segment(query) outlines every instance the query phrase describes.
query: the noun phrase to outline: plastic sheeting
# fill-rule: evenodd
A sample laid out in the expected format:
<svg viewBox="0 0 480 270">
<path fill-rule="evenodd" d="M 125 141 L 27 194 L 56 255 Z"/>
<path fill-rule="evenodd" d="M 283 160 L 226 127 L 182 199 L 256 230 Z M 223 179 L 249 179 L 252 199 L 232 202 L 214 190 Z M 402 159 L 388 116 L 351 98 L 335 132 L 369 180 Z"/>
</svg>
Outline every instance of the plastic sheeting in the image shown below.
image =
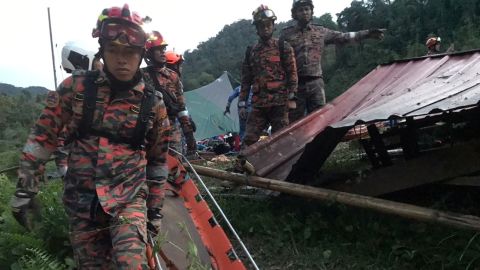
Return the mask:
<svg viewBox="0 0 480 270">
<path fill-rule="evenodd" d="M 229 96 L 233 90 L 232 86 L 228 77 L 228 73 L 224 72 L 219 78 L 207 85 L 202 87 L 185 93 L 187 108 L 196 124 L 197 128 L 195 135 L 197 140 L 203 139 L 231 132 L 238 132 L 239 128 L 237 107 L 235 102 L 231 105 L 230 110 L 231 113 L 224 116 L 223 114 Z"/>
</svg>

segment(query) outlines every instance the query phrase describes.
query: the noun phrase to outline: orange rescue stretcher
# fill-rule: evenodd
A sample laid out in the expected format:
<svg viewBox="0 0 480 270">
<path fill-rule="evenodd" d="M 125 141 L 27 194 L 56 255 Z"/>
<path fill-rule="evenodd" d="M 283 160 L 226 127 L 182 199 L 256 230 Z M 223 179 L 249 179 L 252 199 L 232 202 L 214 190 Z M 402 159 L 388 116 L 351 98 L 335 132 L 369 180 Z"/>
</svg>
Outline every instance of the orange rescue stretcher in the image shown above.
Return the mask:
<svg viewBox="0 0 480 270">
<path fill-rule="evenodd" d="M 169 180 L 165 186 L 166 195 L 163 210 L 162 233 L 166 234 L 167 241 L 160 243 L 155 247 L 154 238 L 147 250 L 150 269 L 160 270 L 167 269 L 172 270 L 189 268 L 192 263 L 192 255 L 185 250 L 193 243 L 196 247 L 197 254 L 195 254 L 197 262 L 216 270 L 242 270 L 247 268 L 237 255 L 226 233 L 218 223 L 213 213 L 199 191 L 196 185 L 179 159 L 169 154 L 167 159 L 169 171 Z"/>
</svg>

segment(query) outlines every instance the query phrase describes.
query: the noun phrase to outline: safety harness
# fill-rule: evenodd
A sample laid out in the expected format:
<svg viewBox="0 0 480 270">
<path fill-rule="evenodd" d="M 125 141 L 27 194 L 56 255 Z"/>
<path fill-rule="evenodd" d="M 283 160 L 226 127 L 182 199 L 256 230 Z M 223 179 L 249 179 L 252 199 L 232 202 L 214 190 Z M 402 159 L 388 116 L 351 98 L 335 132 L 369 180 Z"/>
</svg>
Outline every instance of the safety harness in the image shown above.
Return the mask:
<svg viewBox="0 0 480 270">
<path fill-rule="evenodd" d="M 148 67 L 144 69 L 144 78 L 147 84 L 154 86 L 156 90 L 161 92 L 163 97 L 164 103 L 167 109 L 167 113 L 170 119 L 178 117 L 177 116 L 177 115 L 181 110 L 176 98 L 174 95 L 161 86 L 157 78 L 157 72 L 153 66 L 148 66 Z"/>
<path fill-rule="evenodd" d="M 120 136 L 103 131 L 100 131 L 92 128 L 93 121 L 96 104 L 98 86 L 96 81 L 100 73 L 97 71 L 87 71 L 84 83 L 85 89 L 83 94 L 77 93 L 76 99 L 79 100 L 83 99 L 82 117 L 75 135 L 74 138 L 79 139 L 85 138 L 89 136 L 96 136 L 108 138 L 110 142 L 118 143 L 129 144 L 131 149 L 136 150 L 144 149 L 145 145 L 145 139 L 147 131 L 147 125 L 152 109 L 155 104 L 155 91 L 150 83 L 145 83 L 145 88 L 140 107 L 136 123 L 132 137 L 128 137 Z"/>
<path fill-rule="evenodd" d="M 285 57 L 284 52 L 285 42 L 285 38 L 282 36 L 281 36 L 278 41 L 279 47 L 279 54 L 282 66 L 283 67 L 285 68 Z M 250 66 L 251 63 L 250 62 L 251 53 L 253 49 L 256 45 L 253 45 L 247 46 L 247 47 L 245 55 L 245 60 L 246 60 L 248 65 Z"/>
</svg>

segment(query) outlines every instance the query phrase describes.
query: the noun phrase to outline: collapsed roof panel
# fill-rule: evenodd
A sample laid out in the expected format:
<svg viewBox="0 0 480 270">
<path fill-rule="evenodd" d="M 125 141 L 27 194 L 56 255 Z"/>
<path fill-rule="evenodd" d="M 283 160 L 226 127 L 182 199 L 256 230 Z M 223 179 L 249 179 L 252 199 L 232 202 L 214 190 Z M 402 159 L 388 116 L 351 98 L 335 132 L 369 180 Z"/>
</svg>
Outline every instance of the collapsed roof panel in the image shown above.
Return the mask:
<svg viewBox="0 0 480 270">
<path fill-rule="evenodd" d="M 480 98 L 480 50 L 451 54 L 447 54 L 396 61 L 389 64 L 381 65 L 372 71 L 341 95 L 317 111 L 281 130 L 265 141 L 261 141 L 249 147 L 245 153 L 247 158 L 255 167 L 258 175 L 271 178 L 283 180 L 292 174 L 292 169 L 299 171 L 309 168 L 319 169 L 325 160 L 347 131 L 356 124 L 375 122 L 397 117 L 403 118 L 413 116 L 421 116 L 434 113 L 472 107 L 476 106 Z"/>
</svg>

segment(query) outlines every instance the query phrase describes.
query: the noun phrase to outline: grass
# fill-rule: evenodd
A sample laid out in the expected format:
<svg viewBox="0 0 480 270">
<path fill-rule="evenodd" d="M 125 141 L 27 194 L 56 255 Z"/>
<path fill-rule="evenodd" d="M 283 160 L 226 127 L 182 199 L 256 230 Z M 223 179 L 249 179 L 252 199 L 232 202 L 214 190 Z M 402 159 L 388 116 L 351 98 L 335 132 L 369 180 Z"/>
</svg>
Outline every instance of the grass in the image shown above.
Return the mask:
<svg viewBox="0 0 480 270">
<path fill-rule="evenodd" d="M 252 196 L 237 196 L 233 194 L 246 193 L 238 189 L 223 191 L 232 195 L 225 198 L 221 196 L 216 197 L 222 208 L 253 256 L 260 269 L 406 269 L 480 269 L 480 237 L 477 232 L 459 229 L 431 223 L 425 223 L 347 206 L 330 202 L 316 201 L 284 195 L 259 199 Z M 478 215 L 478 190 L 431 185 L 394 194 L 384 198 L 412 203 L 441 210 L 449 210 L 461 213 Z M 339 173 L 352 178 L 361 177 L 364 170 L 369 168 L 369 164 L 360 154 L 359 145 L 342 143 L 338 146 L 324 166 L 325 171 Z M 218 190 L 219 181 L 206 178 L 210 186 Z M 247 257 L 239 252 L 246 263 Z"/>
<path fill-rule="evenodd" d="M 359 209 L 349 208 L 342 205 L 329 205 L 319 202 L 284 196 L 260 201 L 236 199 L 221 200 L 221 204 L 230 220 L 246 243 L 261 269 L 474 269 L 480 265 L 477 260 L 480 255 L 480 240 L 476 232 L 459 230 L 434 224 L 427 224 Z"/>
<path fill-rule="evenodd" d="M 354 269 L 399 269 L 453 269 L 480 269 L 480 236 L 478 232 L 457 229 L 430 223 L 424 223 L 346 206 L 330 202 L 315 201 L 284 195 L 270 197 L 236 196 L 247 193 L 241 189 L 224 189 L 216 179 L 204 178 L 205 182 L 220 195 L 232 195 L 215 197 L 261 269 L 327 269 L 331 270 Z M 71 249 L 68 242 L 66 221 L 60 199 L 61 189 L 61 181 L 49 181 L 39 196 L 43 204 L 43 223 L 35 233 L 27 233 L 15 223 L 8 210 L 8 201 L 14 189 L 14 179 L 3 175 L 0 179 L 0 209 L 2 213 L 0 225 L 0 269 L 20 269 L 19 266 L 32 265 L 34 261 L 31 254 L 41 254 L 44 261 L 57 266 L 72 269 Z M 393 194 L 388 199 L 397 200 L 401 199 L 442 210 L 453 209 L 461 213 L 478 215 L 478 190 L 467 190 L 439 188 L 434 185 L 420 189 L 409 190 L 402 194 Z M 365 161 L 360 158 L 355 145 L 342 144 L 327 162 L 328 170 L 344 169 L 345 174 L 349 170 L 365 166 Z M 231 163 L 210 163 L 209 166 L 225 169 L 230 167 Z M 237 252 L 248 267 L 252 268 L 243 252 L 237 247 Z M 49 165 L 46 170 L 52 170 L 55 166 Z M 231 237 L 233 245 L 238 246 L 237 242 Z"/>
</svg>

